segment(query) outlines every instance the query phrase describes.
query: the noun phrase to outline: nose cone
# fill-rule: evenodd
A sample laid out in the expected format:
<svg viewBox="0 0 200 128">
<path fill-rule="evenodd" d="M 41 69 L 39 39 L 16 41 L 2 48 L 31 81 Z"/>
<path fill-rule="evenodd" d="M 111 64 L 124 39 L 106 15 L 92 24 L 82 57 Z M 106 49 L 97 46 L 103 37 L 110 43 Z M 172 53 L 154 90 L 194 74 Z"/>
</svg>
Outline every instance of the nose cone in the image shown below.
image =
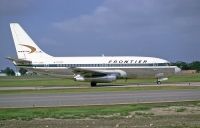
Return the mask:
<svg viewBox="0 0 200 128">
<path fill-rule="evenodd" d="M 175 73 L 178 73 L 182 70 L 180 68 L 176 66 L 175 69 Z"/>
</svg>

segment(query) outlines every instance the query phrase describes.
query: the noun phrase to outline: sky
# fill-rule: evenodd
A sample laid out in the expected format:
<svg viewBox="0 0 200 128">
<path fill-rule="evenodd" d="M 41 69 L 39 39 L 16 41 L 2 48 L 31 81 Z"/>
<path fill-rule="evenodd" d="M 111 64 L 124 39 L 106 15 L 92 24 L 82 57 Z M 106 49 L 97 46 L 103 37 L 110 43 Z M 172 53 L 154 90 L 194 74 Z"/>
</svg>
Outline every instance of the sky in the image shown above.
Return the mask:
<svg viewBox="0 0 200 128">
<path fill-rule="evenodd" d="M 9 26 L 9 23 L 16 22 L 21 25 L 42 50 L 53 56 L 100 56 L 103 54 L 106 56 L 151 56 L 166 59 L 172 62 L 181 61 L 190 62 L 196 60 L 200 61 L 200 0 L 0 0 L 0 69 L 4 69 L 8 66 L 13 67 L 12 63 L 5 59 L 5 57 L 16 57 L 16 52 Z"/>
</svg>

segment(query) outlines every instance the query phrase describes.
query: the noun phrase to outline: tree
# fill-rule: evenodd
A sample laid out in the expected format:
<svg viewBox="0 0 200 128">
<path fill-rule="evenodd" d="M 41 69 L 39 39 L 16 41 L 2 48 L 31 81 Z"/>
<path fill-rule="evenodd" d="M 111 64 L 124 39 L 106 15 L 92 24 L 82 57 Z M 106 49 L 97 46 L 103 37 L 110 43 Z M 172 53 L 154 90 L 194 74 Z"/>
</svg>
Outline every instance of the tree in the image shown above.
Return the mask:
<svg viewBox="0 0 200 128">
<path fill-rule="evenodd" d="M 200 72 L 200 61 L 195 61 L 191 63 L 188 65 L 192 68 L 191 69 L 198 71 L 196 72 Z"/>
<path fill-rule="evenodd" d="M 3 73 L 5 73 L 9 76 L 15 76 L 15 74 L 14 70 L 8 67 L 5 69 L 0 71 Z"/>
<path fill-rule="evenodd" d="M 172 65 L 176 66 L 182 69 L 183 70 L 187 70 L 191 69 L 188 63 L 180 61 L 173 63 Z"/>
<path fill-rule="evenodd" d="M 25 75 L 27 71 L 26 69 L 22 68 L 20 68 L 19 71 L 21 75 Z"/>
</svg>

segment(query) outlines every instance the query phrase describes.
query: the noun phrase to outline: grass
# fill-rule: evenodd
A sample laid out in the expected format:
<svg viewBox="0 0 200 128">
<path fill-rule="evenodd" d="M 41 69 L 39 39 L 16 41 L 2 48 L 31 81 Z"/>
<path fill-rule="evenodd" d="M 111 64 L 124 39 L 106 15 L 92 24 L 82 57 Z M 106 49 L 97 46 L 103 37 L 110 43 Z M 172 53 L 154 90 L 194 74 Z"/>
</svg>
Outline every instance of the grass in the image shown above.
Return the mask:
<svg viewBox="0 0 200 128">
<path fill-rule="evenodd" d="M 82 82 L 76 82 L 72 79 L 60 78 L 56 78 L 48 76 L 25 76 L 17 77 L 9 76 L 7 77 L 0 77 L 0 87 L 16 87 L 20 86 L 21 87 L 26 86 L 24 87 L 31 86 L 43 86 L 47 87 L 56 86 L 69 86 L 80 85 L 84 85 L 88 83 Z"/>
<path fill-rule="evenodd" d="M 181 102 L 161 103 L 147 103 L 139 104 L 119 105 L 97 106 L 91 106 L 71 107 L 67 107 L 47 108 L 12 108 L 0 109 L 0 120 L 10 120 L 14 119 L 19 120 L 30 120 L 38 118 L 41 119 L 47 118 L 62 119 L 73 119 L 92 118 L 98 118 L 110 115 L 116 115 L 114 114 L 118 115 L 113 117 L 113 118 L 117 118 L 129 115 L 130 112 L 139 111 L 144 111 L 159 107 L 179 106 L 191 106 L 191 105 L 195 106 L 200 103 L 200 101 L 188 101 L 186 102 Z M 153 114 L 149 114 L 150 117 Z"/>
<path fill-rule="evenodd" d="M 48 89 L 42 90 L 37 89 L 38 86 L 39 87 L 54 87 L 58 86 L 71 87 L 75 87 L 79 86 L 84 87 L 90 87 L 88 82 L 77 82 L 71 79 L 62 78 L 58 78 L 49 76 L 45 76 L 41 75 L 43 76 L 32 76 L 12 77 L 0 77 L 0 87 L 36 87 L 37 88 L 35 90 L 0 90 L 0 94 L 18 94 L 31 93 L 35 94 L 44 93 L 80 93 L 101 92 L 107 92 L 126 91 L 130 91 L 151 90 L 168 90 L 191 89 L 195 89 L 199 90 L 200 86 L 142 86 L 140 87 L 138 83 L 148 83 L 153 84 L 155 81 L 155 79 L 149 78 L 143 78 L 129 79 L 126 83 L 125 80 L 119 80 L 115 82 L 106 84 L 101 84 L 102 86 L 98 88 L 74 88 L 62 89 L 58 89 L 50 90 L 52 89 L 46 90 Z M 178 75 L 169 77 L 169 80 L 162 83 L 166 83 L 191 82 L 200 82 L 200 74 L 192 74 L 188 75 Z M 123 87 L 123 85 L 127 85 L 128 84 L 134 84 L 139 86 L 133 87 Z M 112 85 L 117 85 L 121 87 L 119 88 L 111 88 Z M 107 87 L 105 86 L 110 85 Z"/>
<path fill-rule="evenodd" d="M 65 119 L 76 119 L 90 117 L 96 118 L 103 115 L 111 115 L 115 113 L 120 113 L 120 115 L 126 115 L 131 111 L 142 110 L 146 110 L 151 109 L 147 106 L 141 105 L 117 105 L 115 106 L 95 106 L 75 107 L 69 107 L 49 108 L 40 108 L 12 109 L 0 109 L 0 120 L 9 120 L 13 119 L 22 120 L 29 120 L 37 118 L 42 118 L 40 119 L 46 118 Z"/>
<path fill-rule="evenodd" d="M 198 74 L 192 74 L 182 75 L 178 75 L 170 76 L 168 81 L 166 81 L 166 83 L 179 82 L 200 82 L 200 73 L 196 73 Z"/>
<path fill-rule="evenodd" d="M 155 114 L 151 113 L 150 113 L 142 111 L 140 111 L 142 112 L 138 111 L 134 113 L 137 115 L 142 116 L 151 116 Z"/>
<path fill-rule="evenodd" d="M 20 77 L 0 77 L 0 87 L 8 87 L 29 86 L 43 86 L 47 87 L 54 86 L 89 86 L 89 83 L 87 82 L 77 82 L 72 79 L 61 78 L 57 78 L 48 76 L 24 76 Z M 200 82 L 200 73 L 196 74 L 182 75 L 178 75 L 170 76 L 168 81 L 164 81 L 163 83 L 174 83 L 181 82 Z M 126 81 L 122 79 L 123 80 L 117 80 L 116 82 L 110 83 L 108 84 L 111 85 L 119 85 L 129 84 L 148 83 L 155 83 L 155 79 L 151 78 L 135 78 L 133 79 L 128 79 L 127 83 Z"/>
<path fill-rule="evenodd" d="M 177 107 L 176 112 L 182 112 L 186 111 L 186 108 L 182 107 L 178 108 Z"/>
</svg>

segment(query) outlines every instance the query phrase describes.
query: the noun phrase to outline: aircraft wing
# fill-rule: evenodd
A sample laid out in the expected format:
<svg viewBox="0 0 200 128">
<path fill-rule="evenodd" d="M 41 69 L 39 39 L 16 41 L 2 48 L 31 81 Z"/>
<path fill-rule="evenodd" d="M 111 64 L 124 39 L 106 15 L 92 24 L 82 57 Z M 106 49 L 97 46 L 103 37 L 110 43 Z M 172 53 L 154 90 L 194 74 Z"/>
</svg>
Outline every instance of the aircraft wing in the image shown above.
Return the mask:
<svg viewBox="0 0 200 128">
<path fill-rule="evenodd" d="M 104 72 L 103 71 L 91 69 L 79 68 L 71 68 L 72 71 L 76 74 L 78 74 L 85 77 L 90 77 L 105 76 L 109 74 Z"/>
<path fill-rule="evenodd" d="M 93 69 L 81 68 L 71 68 L 72 71 L 76 74 L 78 74 L 84 77 L 101 77 L 109 75 L 113 75 L 117 77 L 126 77 L 127 75 L 125 71 L 119 70 L 106 70 L 108 69 L 100 70 Z"/>
</svg>

